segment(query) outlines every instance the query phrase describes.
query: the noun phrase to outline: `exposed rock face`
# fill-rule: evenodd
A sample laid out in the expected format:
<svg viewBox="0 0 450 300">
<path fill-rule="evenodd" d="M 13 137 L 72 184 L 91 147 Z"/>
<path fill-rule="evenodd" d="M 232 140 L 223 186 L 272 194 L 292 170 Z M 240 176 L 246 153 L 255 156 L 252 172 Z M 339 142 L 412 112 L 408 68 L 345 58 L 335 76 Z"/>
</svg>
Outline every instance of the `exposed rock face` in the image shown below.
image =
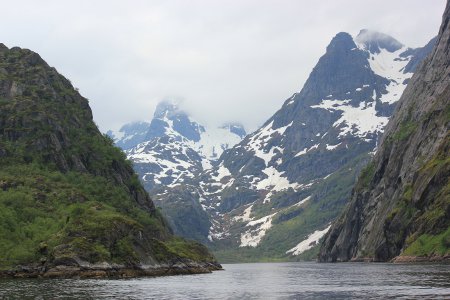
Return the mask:
<svg viewBox="0 0 450 300">
<path fill-rule="evenodd" d="M 357 260 L 388 261 L 399 255 L 405 256 L 398 261 L 407 261 L 418 256 L 423 260 L 449 259 L 450 255 L 450 134 L 450 13 L 450 5 L 448 1 L 443 17 L 442 25 L 434 48 L 413 76 L 401 98 L 393 118 L 389 121 L 379 149 L 373 160 L 363 172 L 354 189 L 350 204 L 340 218 L 333 225 L 326 237 L 319 254 L 319 261 L 328 262 Z"/>
<path fill-rule="evenodd" d="M 112 145 L 112 140 L 102 135 L 93 121 L 88 101 L 75 90 L 69 81 L 45 63 L 39 55 L 29 50 L 17 48 L 9 49 L 0 43 L 0 252 L 0 269 L 6 269 L 21 265 L 26 265 L 14 271 L 2 273 L 7 276 L 31 276 L 44 275 L 55 268 L 68 266 L 78 268 L 78 272 L 89 271 L 89 266 L 101 264 L 116 265 L 115 270 L 124 269 L 144 270 L 144 266 L 169 269 L 173 266 L 184 265 L 188 270 L 203 264 L 202 271 L 216 264 L 215 260 L 203 246 L 174 237 L 135 174 L 130 163 L 125 160 L 125 155 Z"/>
</svg>

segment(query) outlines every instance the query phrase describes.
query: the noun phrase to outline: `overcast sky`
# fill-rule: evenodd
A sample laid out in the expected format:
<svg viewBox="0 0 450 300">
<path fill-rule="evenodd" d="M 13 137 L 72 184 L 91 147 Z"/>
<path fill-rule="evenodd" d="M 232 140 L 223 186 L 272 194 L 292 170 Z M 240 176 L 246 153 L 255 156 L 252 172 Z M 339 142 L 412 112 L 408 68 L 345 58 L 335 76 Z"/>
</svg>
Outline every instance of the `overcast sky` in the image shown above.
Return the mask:
<svg viewBox="0 0 450 300">
<path fill-rule="evenodd" d="M 150 120 L 157 103 L 166 97 L 184 98 L 183 106 L 199 120 L 211 125 L 228 121 L 241 121 L 247 128 L 254 129 L 280 108 L 284 100 L 300 89 L 330 40 L 337 32 L 346 31 L 354 36 L 363 28 L 380 31 L 393 36 L 406 45 L 412 47 L 422 46 L 437 34 L 446 0 L 341 0 L 337 1 L 263 0 L 219 0 L 103 1 L 25 1 L 15 0 L 1 2 L 0 41 L 9 47 L 18 46 L 36 51 L 52 66 L 69 79 L 90 102 L 95 120 L 102 130 L 117 129 L 124 123 L 139 120 Z"/>
</svg>

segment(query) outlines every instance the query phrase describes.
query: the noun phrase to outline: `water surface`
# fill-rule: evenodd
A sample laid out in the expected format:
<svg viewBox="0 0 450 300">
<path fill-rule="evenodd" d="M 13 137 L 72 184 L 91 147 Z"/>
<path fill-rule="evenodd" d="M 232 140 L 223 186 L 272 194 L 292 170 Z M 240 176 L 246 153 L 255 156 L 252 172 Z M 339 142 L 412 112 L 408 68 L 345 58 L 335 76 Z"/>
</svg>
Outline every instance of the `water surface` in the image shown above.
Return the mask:
<svg viewBox="0 0 450 300">
<path fill-rule="evenodd" d="M 268 263 L 266 264 L 232 264 L 224 265 L 225 271 L 219 271 L 209 274 L 116 280 L 88 279 L 81 280 L 73 279 L 32 279 L 0 280 L 0 299 L 196 299 L 347 299 L 351 298 L 378 299 L 450 299 L 450 265 L 407 265 L 352 263 L 342 264 L 292 263 Z"/>
</svg>

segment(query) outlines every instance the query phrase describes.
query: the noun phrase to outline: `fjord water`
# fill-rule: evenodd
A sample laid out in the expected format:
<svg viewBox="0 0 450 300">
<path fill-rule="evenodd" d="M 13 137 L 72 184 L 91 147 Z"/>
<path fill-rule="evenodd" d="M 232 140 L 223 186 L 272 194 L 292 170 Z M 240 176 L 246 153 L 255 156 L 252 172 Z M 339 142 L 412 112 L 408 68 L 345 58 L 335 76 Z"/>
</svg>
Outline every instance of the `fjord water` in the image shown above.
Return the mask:
<svg viewBox="0 0 450 300">
<path fill-rule="evenodd" d="M 0 280 L 0 299 L 196 299 L 347 299 L 351 298 L 378 299 L 400 298 L 409 299 L 437 299 L 450 298 L 450 265 L 408 265 L 351 263 L 331 264 L 305 263 L 257 263 L 253 264 L 232 264 L 224 265 L 225 271 L 218 271 L 211 274 L 115 280 L 93 279 L 80 280 L 76 279 L 32 279 Z"/>
</svg>

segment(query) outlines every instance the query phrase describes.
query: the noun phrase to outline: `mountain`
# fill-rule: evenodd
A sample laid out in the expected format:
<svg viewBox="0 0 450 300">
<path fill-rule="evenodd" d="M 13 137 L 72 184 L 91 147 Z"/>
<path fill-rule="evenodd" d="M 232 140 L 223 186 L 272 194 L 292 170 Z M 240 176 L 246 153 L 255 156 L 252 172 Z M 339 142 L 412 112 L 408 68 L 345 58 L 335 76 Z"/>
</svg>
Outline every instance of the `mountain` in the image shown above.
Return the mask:
<svg viewBox="0 0 450 300">
<path fill-rule="evenodd" d="M 209 241 L 209 245 L 223 261 L 274 259 L 305 259 L 314 257 L 318 252 L 317 242 L 328 230 L 332 221 L 338 216 L 349 199 L 352 187 L 360 171 L 367 163 L 377 148 L 377 142 L 413 72 L 425 53 L 431 49 L 433 42 L 423 48 L 415 49 L 408 48 L 390 36 L 363 29 L 355 38 L 344 32 L 338 33 L 332 40 L 305 83 L 301 91 L 286 100 L 283 105 L 262 127 L 222 154 L 215 164 L 181 185 L 171 189 L 169 198 L 183 199 L 196 207 L 196 213 L 208 216 L 189 233 L 192 237 L 194 230 L 198 240 Z"/>
<path fill-rule="evenodd" d="M 137 122 L 129 123 L 124 125 L 116 132 L 109 130 L 106 134 L 114 140 L 116 146 L 124 150 L 129 149 L 146 140 L 146 136 L 150 126 L 150 123 L 139 121 L 141 122 Z"/>
<path fill-rule="evenodd" d="M 88 101 L 77 92 L 69 81 L 46 63 L 37 53 L 16 47 L 9 49 L 0 43 L 0 277 L 100 277 L 174 274 L 207 272 L 220 267 L 205 247 L 195 242 L 189 242 L 175 236 L 143 188 L 122 151 L 112 145 L 113 141 L 100 133 L 93 120 Z"/>
<path fill-rule="evenodd" d="M 399 102 L 393 118 L 388 123 L 384 137 L 374 158 L 362 173 L 353 191 L 350 204 L 326 236 L 319 254 L 319 260 L 325 262 L 366 260 L 371 261 L 430 261 L 450 259 L 450 90 L 450 2 L 447 2 L 439 34 L 434 48 L 414 75 Z"/>
<path fill-rule="evenodd" d="M 191 199 L 189 188 L 184 189 L 188 183 L 195 181 L 198 176 L 213 166 L 223 151 L 233 146 L 242 140 L 246 133 L 241 124 L 230 123 L 217 127 L 208 127 L 200 124 L 179 107 L 178 103 L 174 101 L 162 101 L 157 107 L 150 123 L 141 122 L 137 127 L 135 123 L 124 125 L 120 131 L 124 133 L 121 138 L 115 140 L 116 146 L 127 145 L 125 152 L 128 158 L 133 161 L 134 167 L 146 189 L 150 194 L 158 207 L 161 207 L 164 214 L 175 233 L 193 239 L 205 242 L 210 225 L 209 217 L 204 211 L 198 199 Z M 137 130 L 127 130 L 133 127 Z M 180 190 L 181 195 L 176 191 Z"/>
<path fill-rule="evenodd" d="M 224 151 L 237 143 L 247 134 L 241 124 L 231 123 L 225 124 L 217 128 L 207 127 L 192 119 L 185 111 L 181 110 L 176 102 L 164 101 L 158 104 L 151 122 L 146 133 L 144 141 L 146 145 L 157 139 L 162 140 L 158 143 L 168 144 L 173 143 L 183 144 L 186 147 L 188 147 L 195 151 L 201 157 L 204 168 L 208 168 L 212 160 L 216 160 Z M 137 152 L 136 145 L 128 152 Z M 164 139 L 170 139 L 169 143 Z M 139 144 L 139 149 L 143 146 Z"/>
</svg>

